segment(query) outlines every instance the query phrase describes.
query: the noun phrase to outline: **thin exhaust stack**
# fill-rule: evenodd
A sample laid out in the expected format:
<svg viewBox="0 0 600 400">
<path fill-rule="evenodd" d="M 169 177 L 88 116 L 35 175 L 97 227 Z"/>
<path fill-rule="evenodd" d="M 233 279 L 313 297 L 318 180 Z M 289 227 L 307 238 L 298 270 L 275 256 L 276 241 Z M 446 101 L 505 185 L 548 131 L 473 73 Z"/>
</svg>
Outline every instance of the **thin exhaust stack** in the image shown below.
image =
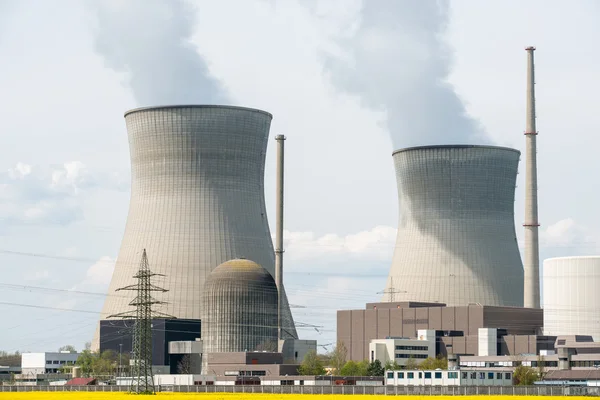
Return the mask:
<svg viewBox="0 0 600 400">
<path fill-rule="evenodd" d="M 537 185 L 537 161 L 536 138 L 538 133 L 536 129 L 534 56 L 535 47 L 526 47 L 528 56 L 527 73 L 526 128 L 525 132 L 526 142 L 526 147 L 525 220 L 524 226 L 525 232 L 524 265 L 524 307 L 531 308 L 540 308 L 539 267 L 539 240 L 538 231 L 539 227 L 538 214 Z"/>
<path fill-rule="evenodd" d="M 275 261 L 275 280 L 278 291 L 278 339 L 283 340 L 282 324 L 283 294 L 283 237 L 284 203 L 284 142 L 287 138 L 283 135 L 276 135 L 277 147 L 277 162 L 276 181 L 276 216 Z"/>
</svg>

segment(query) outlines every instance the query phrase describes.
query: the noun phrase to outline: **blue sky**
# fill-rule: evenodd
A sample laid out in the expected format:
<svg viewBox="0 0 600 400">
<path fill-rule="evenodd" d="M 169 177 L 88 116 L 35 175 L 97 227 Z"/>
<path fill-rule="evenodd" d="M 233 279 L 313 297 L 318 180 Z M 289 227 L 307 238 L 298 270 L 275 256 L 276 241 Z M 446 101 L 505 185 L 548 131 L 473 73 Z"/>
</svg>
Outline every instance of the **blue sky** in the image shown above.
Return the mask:
<svg viewBox="0 0 600 400">
<path fill-rule="evenodd" d="M 0 227 L 2 275 L 0 279 L 0 310 L 8 324 L 0 333 L 3 350 L 52 350 L 70 342 L 80 348 L 92 335 L 124 230 L 129 196 L 129 158 L 123 111 L 153 101 L 160 103 L 217 101 L 264 109 L 274 114 L 271 135 L 286 134 L 286 288 L 293 304 L 296 320 L 320 327 L 299 329 L 300 336 L 327 344 L 335 341 L 335 309 L 361 307 L 380 298 L 393 250 L 397 216 L 397 199 L 391 151 L 406 145 L 454 142 L 492 143 L 524 149 L 526 46 L 536 45 L 540 207 L 542 257 L 597 254 L 600 218 L 597 208 L 600 192 L 596 181 L 599 115 L 596 111 L 600 57 L 593 50 L 600 34 L 598 5 L 593 1 L 451 1 L 445 11 L 420 0 L 395 2 L 375 1 L 367 7 L 359 0 L 228 0 L 190 3 L 186 18 L 169 20 L 161 1 L 99 2 L 25 0 L 0 0 Z M 266 191 L 270 222 L 274 223 L 274 140 L 270 140 L 267 159 Z M 517 233 L 522 238 L 524 173 L 519 174 L 515 206 Z"/>
</svg>

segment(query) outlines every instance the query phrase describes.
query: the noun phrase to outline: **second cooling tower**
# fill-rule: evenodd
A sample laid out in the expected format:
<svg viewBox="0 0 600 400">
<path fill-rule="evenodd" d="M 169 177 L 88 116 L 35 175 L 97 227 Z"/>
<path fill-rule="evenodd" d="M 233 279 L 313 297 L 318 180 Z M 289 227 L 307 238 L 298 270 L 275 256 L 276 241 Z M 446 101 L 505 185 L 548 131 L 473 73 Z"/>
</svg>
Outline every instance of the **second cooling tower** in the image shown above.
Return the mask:
<svg viewBox="0 0 600 400">
<path fill-rule="evenodd" d="M 397 179 L 400 213 L 396 246 L 385 292 L 384 301 L 413 301 L 445 303 L 450 306 L 462 306 L 472 303 L 497 306 L 523 306 L 523 267 L 517 243 L 514 221 L 514 195 L 520 152 L 514 149 L 488 146 L 453 145 L 419 147 L 397 150 L 393 155 Z"/>
</svg>

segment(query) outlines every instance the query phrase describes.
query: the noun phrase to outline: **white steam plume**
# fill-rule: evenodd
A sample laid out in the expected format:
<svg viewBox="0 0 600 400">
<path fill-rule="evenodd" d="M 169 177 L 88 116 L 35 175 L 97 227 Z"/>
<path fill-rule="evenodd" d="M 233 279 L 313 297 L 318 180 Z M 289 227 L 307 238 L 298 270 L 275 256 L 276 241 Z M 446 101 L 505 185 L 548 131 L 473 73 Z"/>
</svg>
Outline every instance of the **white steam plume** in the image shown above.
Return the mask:
<svg viewBox="0 0 600 400">
<path fill-rule="evenodd" d="M 194 25 L 194 9 L 181 0 L 101 0 L 88 3 L 98 19 L 94 37 L 96 51 L 103 56 L 108 67 L 116 71 L 127 73 L 129 85 L 139 106 L 171 104 L 223 103 L 226 97 L 217 81 L 210 76 L 206 64 L 189 41 Z"/>
<path fill-rule="evenodd" d="M 395 148 L 425 145 L 448 144 L 477 144 L 490 141 L 480 125 L 466 114 L 464 104 L 447 81 L 450 70 L 451 52 L 442 37 L 448 22 L 449 6 L 447 1 L 419 0 L 363 0 L 359 21 L 354 21 L 353 31 L 337 44 L 346 52 L 345 56 L 331 57 L 328 62 L 334 84 L 340 89 L 360 95 L 369 106 L 384 109 L 387 113 L 387 123 Z"/>
</svg>

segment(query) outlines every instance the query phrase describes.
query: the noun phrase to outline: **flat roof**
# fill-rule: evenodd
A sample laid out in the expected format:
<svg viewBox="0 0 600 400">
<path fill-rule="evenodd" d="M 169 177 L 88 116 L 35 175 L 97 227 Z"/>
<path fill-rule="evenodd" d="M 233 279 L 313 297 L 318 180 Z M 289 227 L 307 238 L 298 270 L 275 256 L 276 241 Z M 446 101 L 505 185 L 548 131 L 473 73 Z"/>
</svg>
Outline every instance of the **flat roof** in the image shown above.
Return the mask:
<svg viewBox="0 0 600 400">
<path fill-rule="evenodd" d="M 196 108 L 211 108 L 230 109 L 247 111 L 261 113 L 273 118 L 273 116 L 271 113 L 258 109 L 245 107 L 225 105 L 215 105 L 207 104 L 203 105 L 195 104 L 190 104 L 186 105 L 173 105 L 151 106 L 137 108 L 129 110 L 124 113 L 124 117 L 130 114 L 138 112 L 150 110 L 169 109 Z"/>
<path fill-rule="evenodd" d="M 392 155 L 402 152 L 418 150 L 442 149 L 445 148 L 477 148 L 496 149 L 516 152 L 518 154 L 522 153 L 518 150 L 513 148 L 499 146 L 481 145 L 462 145 L 456 144 L 458 145 L 435 145 L 419 146 L 403 148 L 393 151 Z"/>
</svg>

